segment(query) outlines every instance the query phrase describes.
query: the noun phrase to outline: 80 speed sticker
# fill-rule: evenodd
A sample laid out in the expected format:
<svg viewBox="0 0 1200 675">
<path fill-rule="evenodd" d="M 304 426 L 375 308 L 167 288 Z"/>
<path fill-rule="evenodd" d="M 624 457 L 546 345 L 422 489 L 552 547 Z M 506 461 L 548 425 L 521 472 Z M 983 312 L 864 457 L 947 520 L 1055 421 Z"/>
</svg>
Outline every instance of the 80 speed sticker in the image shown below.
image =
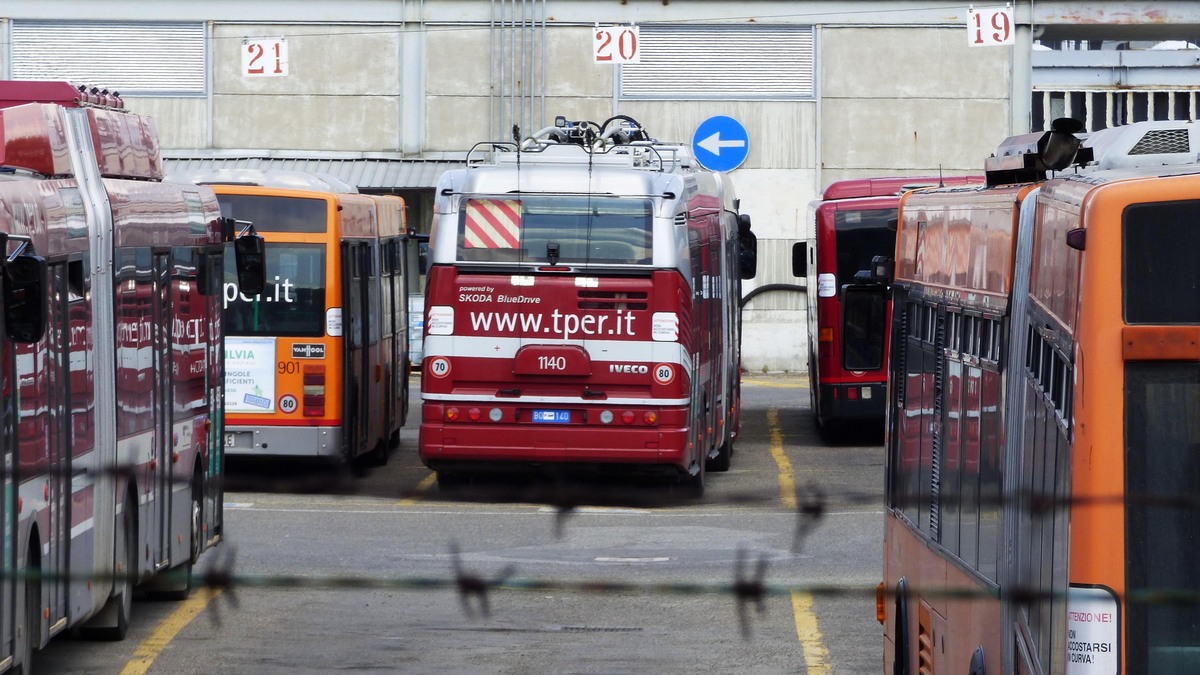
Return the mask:
<svg viewBox="0 0 1200 675">
<path fill-rule="evenodd" d="M 656 382 L 663 385 L 669 384 L 675 379 L 675 370 L 672 365 L 663 363 L 664 364 L 659 364 L 654 367 L 654 378 Z"/>
<path fill-rule="evenodd" d="M 289 394 L 281 397 L 280 398 L 278 403 L 280 411 L 286 413 L 293 413 L 297 408 L 297 400 L 295 396 Z"/>
</svg>

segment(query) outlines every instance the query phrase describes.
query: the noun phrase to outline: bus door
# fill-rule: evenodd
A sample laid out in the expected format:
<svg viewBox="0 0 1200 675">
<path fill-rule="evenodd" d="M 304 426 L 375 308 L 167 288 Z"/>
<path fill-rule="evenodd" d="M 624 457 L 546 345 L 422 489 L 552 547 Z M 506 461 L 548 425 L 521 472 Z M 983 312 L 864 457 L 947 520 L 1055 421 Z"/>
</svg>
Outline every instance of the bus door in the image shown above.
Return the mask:
<svg viewBox="0 0 1200 675">
<path fill-rule="evenodd" d="M 47 427 L 47 464 L 46 468 L 48 521 L 50 530 L 43 543 L 49 554 L 42 562 L 42 570 L 51 574 L 66 572 L 68 546 L 70 538 L 70 513 L 69 509 L 71 438 L 69 363 L 66 352 L 68 348 L 70 327 L 68 319 L 66 285 L 67 281 L 66 264 L 59 263 L 51 266 L 48 292 L 50 307 L 48 318 L 47 362 L 49 419 Z M 66 582 L 61 580 L 42 582 L 43 604 L 51 608 L 50 624 L 66 616 Z"/>
<path fill-rule="evenodd" d="M 369 336 L 367 319 L 368 313 L 368 299 L 365 269 L 369 249 L 367 244 L 344 242 L 342 246 L 342 278 L 344 317 L 344 382 L 343 419 L 344 449 L 347 459 L 354 459 L 366 445 L 369 415 L 366 406 L 370 405 L 368 380 Z"/>
<path fill-rule="evenodd" d="M 151 501 L 149 507 L 152 511 L 145 539 L 153 544 L 164 559 L 152 560 L 155 569 L 169 563 L 170 507 L 172 489 L 172 442 L 173 394 L 170 283 L 170 255 L 156 252 L 154 259 L 155 295 L 153 329 L 153 360 L 155 372 L 155 386 L 153 407 L 154 423 L 154 437 L 150 482 L 146 485 Z"/>
</svg>

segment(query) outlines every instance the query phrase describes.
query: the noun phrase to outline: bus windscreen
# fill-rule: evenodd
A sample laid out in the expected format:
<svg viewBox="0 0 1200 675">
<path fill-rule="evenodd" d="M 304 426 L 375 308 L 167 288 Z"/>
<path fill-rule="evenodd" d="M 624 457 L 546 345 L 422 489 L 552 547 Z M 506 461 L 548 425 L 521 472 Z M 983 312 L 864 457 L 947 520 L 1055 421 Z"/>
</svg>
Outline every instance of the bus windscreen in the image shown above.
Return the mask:
<svg viewBox="0 0 1200 675">
<path fill-rule="evenodd" d="M 461 205 L 459 246 L 456 259 L 463 262 L 527 263 L 532 265 L 627 264 L 649 264 L 652 259 L 652 204 L 649 199 L 559 195 L 485 198 L 477 197 L 465 198 Z"/>
<path fill-rule="evenodd" d="M 325 246 L 317 244 L 289 244 L 272 241 L 266 248 L 266 262 L 267 278 L 263 293 L 253 297 L 244 296 L 238 288 L 232 243 L 226 245 L 225 254 L 224 313 L 225 330 L 228 335 L 249 336 L 289 336 L 322 337 L 326 331 L 325 302 Z"/>
<path fill-rule="evenodd" d="M 869 269 L 874 256 L 886 255 L 890 257 L 894 255 L 896 234 L 893 223 L 897 216 L 897 210 L 893 208 L 879 209 L 838 211 L 835 217 L 836 247 L 837 255 L 837 283 L 842 284 L 850 283 L 858 271 Z"/>
<path fill-rule="evenodd" d="M 220 194 L 218 198 L 223 216 L 252 223 L 258 232 L 314 233 L 324 233 L 327 228 L 327 202 L 321 199 L 264 195 Z"/>
</svg>

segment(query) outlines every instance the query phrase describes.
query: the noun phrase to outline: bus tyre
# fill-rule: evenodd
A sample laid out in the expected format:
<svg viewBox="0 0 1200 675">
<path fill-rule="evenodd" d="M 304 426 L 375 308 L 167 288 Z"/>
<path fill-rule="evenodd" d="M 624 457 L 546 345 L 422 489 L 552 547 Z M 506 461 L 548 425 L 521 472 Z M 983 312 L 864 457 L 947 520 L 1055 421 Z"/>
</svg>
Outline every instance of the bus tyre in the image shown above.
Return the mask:
<svg viewBox="0 0 1200 675">
<path fill-rule="evenodd" d="M 733 449 L 731 440 L 726 440 L 720 447 L 715 456 L 708 459 L 705 466 L 706 471 L 724 472 L 730 470 Z"/>
<path fill-rule="evenodd" d="M 440 470 L 436 472 L 437 487 L 442 494 L 448 494 L 458 492 L 467 487 L 470 483 L 469 477 L 461 473 L 451 472 Z"/>
<path fill-rule="evenodd" d="M 24 582 L 24 625 L 25 629 L 21 645 L 19 669 L 17 672 L 21 675 L 32 675 L 34 651 L 40 640 L 41 613 L 40 608 L 40 580 L 34 580 L 40 571 L 40 566 L 35 554 L 31 551 L 26 568 L 27 575 Z"/>
<path fill-rule="evenodd" d="M 84 637 L 96 640 L 119 641 L 125 639 L 132 610 L 132 601 L 135 582 L 134 570 L 136 565 L 137 537 L 133 500 L 127 498 L 123 515 L 118 521 L 114 541 L 113 590 L 107 602 L 97 615 L 80 630 Z"/>
</svg>

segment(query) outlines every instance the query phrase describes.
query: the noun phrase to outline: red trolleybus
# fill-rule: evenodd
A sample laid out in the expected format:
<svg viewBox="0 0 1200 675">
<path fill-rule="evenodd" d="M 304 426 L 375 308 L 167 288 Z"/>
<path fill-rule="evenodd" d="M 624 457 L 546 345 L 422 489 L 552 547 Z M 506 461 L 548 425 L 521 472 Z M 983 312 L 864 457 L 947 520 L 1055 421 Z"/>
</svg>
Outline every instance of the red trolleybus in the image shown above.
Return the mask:
<svg viewBox="0 0 1200 675">
<path fill-rule="evenodd" d="M 1060 119 L 1050 132 L 1010 138 L 988 162 L 987 187 L 912 192 L 902 200 L 893 292 L 895 311 L 887 435 L 887 501 L 884 564 L 878 611 L 885 628 L 885 671 L 897 673 L 1189 673 L 1200 656 L 1200 588 L 1195 571 L 1200 524 L 1194 493 L 1200 465 L 1200 278 L 1195 261 L 1200 249 L 1200 124 L 1152 121 L 1094 132 L 1079 145 L 1078 125 Z M 879 294 L 851 293 L 850 302 L 883 306 Z M 1046 170 L 1071 169 L 1047 180 Z"/>
<path fill-rule="evenodd" d="M 753 276 L 753 237 L 726 177 L 700 169 L 682 146 L 657 143 L 631 119 L 619 115 L 598 126 L 595 122 L 568 123 L 562 118 L 521 146 L 493 142 L 475 146 L 465 170 L 446 172 L 439 184 L 427 284 L 419 455 L 444 487 L 469 472 L 546 464 L 668 474 L 702 491 L 706 469 L 727 470 L 738 430 L 740 343 L 740 279 Z"/>
<path fill-rule="evenodd" d="M 0 520 L 5 553 L 0 578 L 0 668 L 30 669 L 32 651 L 69 628 L 116 640 L 124 637 L 129 623 L 133 586 L 147 580 L 151 589 L 182 598 L 189 590 L 191 565 L 222 536 L 222 335 L 219 303 L 226 227 L 211 189 L 163 183 L 154 122 L 125 110 L 119 97 L 58 82 L 0 82 L 0 267 L 3 275 L 3 328 L 0 332 L 0 444 L 4 468 Z"/>
<path fill-rule="evenodd" d="M 348 461 L 362 457 L 378 464 L 385 463 L 407 415 L 409 373 L 404 201 L 400 197 L 358 195 L 357 189 L 331 176 L 295 172 L 232 169 L 185 177 L 190 181 L 212 186 L 225 217 L 253 222 L 267 243 L 267 283 L 262 295 L 242 294 L 227 263 L 224 304 L 226 331 L 226 453 L 232 456 L 304 457 Z"/>
<path fill-rule="evenodd" d="M 900 197 L 905 191 L 919 188 L 982 182 L 982 177 L 883 177 L 837 181 L 829 185 L 808 208 L 810 229 L 806 241 L 793 245 L 793 275 L 806 277 L 809 394 L 815 420 L 823 435 L 832 437 L 851 424 L 876 423 L 882 432 L 885 408 L 887 336 L 885 326 L 870 327 L 844 322 L 841 291 L 844 285 L 856 283 L 854 274 L 869 267 L 874 256 L 890 256 L 894 253 L 897 211 Z M 881 358 L 863 349 L 865 335 L 884 333 Z"/>
</svg>

